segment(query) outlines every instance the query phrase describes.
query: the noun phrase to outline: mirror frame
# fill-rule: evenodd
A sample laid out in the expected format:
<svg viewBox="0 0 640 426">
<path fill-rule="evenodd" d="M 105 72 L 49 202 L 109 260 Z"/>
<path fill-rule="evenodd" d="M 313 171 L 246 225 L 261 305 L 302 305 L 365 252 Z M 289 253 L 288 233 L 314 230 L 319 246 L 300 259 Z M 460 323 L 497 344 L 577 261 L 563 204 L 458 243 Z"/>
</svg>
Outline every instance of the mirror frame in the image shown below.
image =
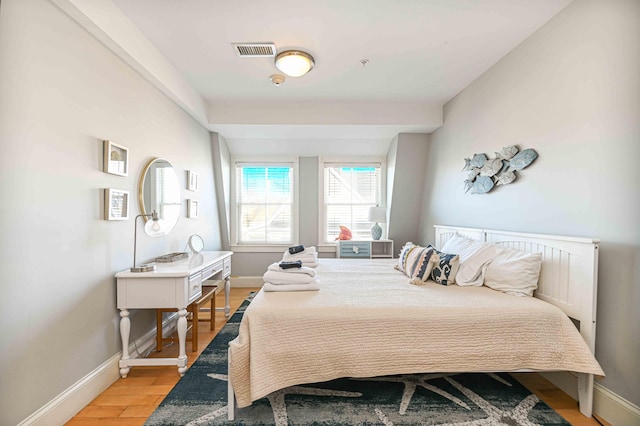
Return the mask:
<svg viewBox="0 0 640 426">
<path fill-rule="evenodd" d="M 142 215 L 150 215 L 148 216 L 141 216 L 145 224 L 148 221 L 152 212 L 147 211 L 145 207 L 143 191 L 144 191 L 145 179 L 149 170 L 154 163 L 161 161 L 163 161 L 170 165 L 174 172 L 176 176 L 176 180 L 178 180 L 177 172 L 175 172 L 175 168 L 171 162 L 163 158 L 159 157 L 155 157 L 148 162 L 143 169 L 139 179 L 138 186 L 138 201 L 140 210 Z M 175 227 L 180 217 L 180 212 L 176 218 L 176 219 L 166 231 L 165 235 L 171 232 Z M 180 192 L 180 206 L 182 203 L 182 195 Z M 170 222 L 164 218 L 160 218 L 166 222 Z M 178 187 L 180 189 L 179 181 L 177 181 Z M 182 209 L 182 205 L 180 208 L 180 211 Z"/>
<path fill-rule="evenodd" d="M 203 238 L 199 235 L 198 234 L 194 234 L 189 237 L 188 241 L 188 245 L 191 250 L 195 253 L 197 253 L 201 252 L 204 248 L 204 242 Z"/>
</svg>

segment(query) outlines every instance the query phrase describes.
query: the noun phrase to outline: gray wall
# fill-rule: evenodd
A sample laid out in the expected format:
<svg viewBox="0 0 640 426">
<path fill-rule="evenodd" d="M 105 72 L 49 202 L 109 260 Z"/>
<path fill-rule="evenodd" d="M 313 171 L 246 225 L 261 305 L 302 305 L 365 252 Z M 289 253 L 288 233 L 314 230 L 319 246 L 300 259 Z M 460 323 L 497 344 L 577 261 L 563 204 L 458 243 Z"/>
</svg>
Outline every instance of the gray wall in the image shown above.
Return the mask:
<svg viewBox="0 0 640 426">
<path fill-rule="evenodd" d="M 640 143 L 640 2 L 636 0 L 576 0 L 545 26 L 484 74 L 445 106 L 445 125 L 432 134 L 428 159 L 421 234 L 423 243 L 433 241 L 433 224 L 444 224 L 601 238 L 599 272 L 598 315 L 596 355 L 607 375 L 601 384 L 635 404 L 640 405 L 640 367 L 637 361 L 640 354 L 640 228 L 638 220 L 640 213 L 639 171 Z M 495 151 L 513 144 L 537 150 L 540 156 L 515 182 L 486 195 L 465 194 L 463 190 L 463 159 L 477 153 L 486 153 L 493 157 Z"/>
<path fill-rule="evenodd" d="M 121 351 L 114 273 L 132 266 L 134 218 L 138 213 L 137 184 L 141 168 L 154 156 L 166 158 L 176 167 L 181 186 L 186 189 L 186 169 L 199 172 L 200 188 L 197 193 L 183 191 L 183 199 L 197 197 L 200 202 L 200 218 L 187 220 L 183 213 L 171 235 L 153 239 L 139 232 L 138 260 L 184 249 L 187 237 L 195 232 L 203 236 L 207 249 L 220 249 L 218 213 L 215 198 L 209 133 L 52 4 L 44 0 L 2 0 L 0 12 L 0 174 L 1 202 L 0 249 L 0 349 L 0 425 L 16 424 Z M 130 172 L 128 178 L 102 173 L 102 139 L 110 139 L 130 149 Z M 131 191 L 129 221 L 103 221 L 103 188 L 109 187 Z M 132 340 L 154 327 L 152 311 L 132 311 Z"/>
<path fill-rule="evenodd" d="M 215 183 L 215 195 L 218 208 L 218 212 L 220 223 L 220 238 L 223 250 L 230 250 L 230 224 L 229 220 L 230 214 L 230 200 L 231 158 L 229 150 L 224 138 L 217 133 L 210 133 L 213 161 L 212 165 Z"/>
<path fill-rule="evenodd" d="M 397 136 L 391 144 L 387 161 L 389 165 L 387 172 L 389 176 L 387 189 L 388 215 L 388 238 L 394 240 L 394 254 L 396 255 L 407 241 L 417 242 L 419 236 L 421 209 L 421 202 L 426 169 L 425 164 L 429 143 L 429 135 L 423 134 L 412 134 L 402 133 Z"/>
<path fill-rule="evenodd" d="M 300 222 L 299 231 L 299 243 L 308 246 L 318 245 L 319 235 L 319 202 L 319 170 L 318 157 L 299 157 L 299 179 L 300 183 L 299 192 L 299 218 Z"/>
</svg>

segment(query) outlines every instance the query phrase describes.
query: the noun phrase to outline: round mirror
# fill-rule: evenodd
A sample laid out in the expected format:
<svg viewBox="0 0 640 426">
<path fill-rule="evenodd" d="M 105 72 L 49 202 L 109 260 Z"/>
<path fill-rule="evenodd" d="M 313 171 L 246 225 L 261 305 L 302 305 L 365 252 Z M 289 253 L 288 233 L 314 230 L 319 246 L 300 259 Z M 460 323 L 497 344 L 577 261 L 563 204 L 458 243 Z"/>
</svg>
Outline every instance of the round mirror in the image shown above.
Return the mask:
<svg viewBox="0 0 640 426">
<path fill-rule="evenodd" d="M 158 214 L 158 217 L 164 221 L 166 233 L 169 233 L 174 227 L 179 217 L 181 208 L 181 191 L 176 173 L 172 165 L 166 160 L 157 158 L 150 161 L 144 169 L 141 175 L 139 185 L 139 197 L 140 207 L 142 214 L 151 215 L 155 210 Z M 146 222 L 150 217 L 142 217 Z"/>
<path fill-rule="evenodd" d="M 189 237 L 188 241 L 188 245 L 192 252 L 197 253 L 198 253 L 203 250 L 204 246 L 204 242 L 201 236 L 194 234 Z"/>
</svg>

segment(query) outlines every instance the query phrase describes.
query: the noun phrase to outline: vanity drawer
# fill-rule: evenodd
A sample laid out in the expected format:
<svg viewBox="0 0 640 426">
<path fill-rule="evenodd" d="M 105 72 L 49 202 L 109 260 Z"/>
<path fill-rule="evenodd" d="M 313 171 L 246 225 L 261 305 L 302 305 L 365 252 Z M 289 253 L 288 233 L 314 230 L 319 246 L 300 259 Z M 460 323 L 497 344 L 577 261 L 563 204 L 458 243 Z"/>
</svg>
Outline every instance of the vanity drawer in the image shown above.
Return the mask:
<svg viewBox="0 0 640 426">
<path fill-rule="evenodd" d="M 188 298 L 189 304 L 202 294 L 202 276 L 201 271 L 197 273 L 193 274 L 188 277 Z"/>
<path fill-rule="evenodd" d="M 216 262 L 216 263 L 208 266 L 201 271 L 202 277 L 202 281 L 203 281 L 207 280 L 221 272 L 223 268 L 223 266 L 222 262 Z"/>
</svg>

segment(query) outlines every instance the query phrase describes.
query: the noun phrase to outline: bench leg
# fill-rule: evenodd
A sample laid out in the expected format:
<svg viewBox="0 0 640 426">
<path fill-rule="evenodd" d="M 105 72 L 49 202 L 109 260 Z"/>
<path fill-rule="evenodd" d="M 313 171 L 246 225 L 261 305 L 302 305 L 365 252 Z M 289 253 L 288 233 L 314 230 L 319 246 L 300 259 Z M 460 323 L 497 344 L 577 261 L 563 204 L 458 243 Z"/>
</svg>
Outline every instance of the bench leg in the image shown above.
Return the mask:
<svg viewBox="0 0 640 426">
<path fill-rule="evenodd" d="M 156 323 L 157 327 L 156 340 L 156 349 L 158 352 L 162 351 L 163 347 L 163 341 L 162 343 L 163 335 L 163 329 L 162 325 L 163 317 L 162 311 L 158 309 L 156 309 Z"/>
<path fill-rule="evenodd" d="M 214 330 L 215 328 L 215 311 L 216 313 L 215 306 L 215 290 L 214 290 L 210 303 L 210 330 Z"/>
<path fill-rule="evenodd" d="M 198 329 L 199 317 L 198 319 L 199 305 L 194 305 L 196 306 L 192 306 L 192 330 L 191 328 L 192 336 L 192 352 L 196 352 L 198 348 Z"/>
</svg>

